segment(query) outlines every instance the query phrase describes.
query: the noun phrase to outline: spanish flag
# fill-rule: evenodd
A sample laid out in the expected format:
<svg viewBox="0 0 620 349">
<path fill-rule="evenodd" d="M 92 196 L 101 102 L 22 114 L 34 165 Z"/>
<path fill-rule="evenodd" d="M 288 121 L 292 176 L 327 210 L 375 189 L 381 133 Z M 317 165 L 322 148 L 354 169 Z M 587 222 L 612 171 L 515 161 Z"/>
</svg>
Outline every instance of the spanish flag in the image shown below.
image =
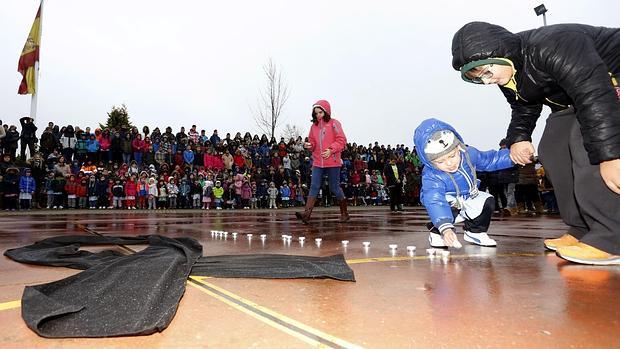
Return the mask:
<svg viewBox="0 0 620 349">
<path fill-rule="evenodd" d="M 35 65 L 39 60 L 40 33 L 41 27 L 40 20 L 41 6 L 40 6 L 21 54 L 18 65 L 18 71 L 23 77 L 18 90 L 18 94 L 32 94 L 36 93 L 35 78 L 36 71 L 35 70 Z"/>
</svg>

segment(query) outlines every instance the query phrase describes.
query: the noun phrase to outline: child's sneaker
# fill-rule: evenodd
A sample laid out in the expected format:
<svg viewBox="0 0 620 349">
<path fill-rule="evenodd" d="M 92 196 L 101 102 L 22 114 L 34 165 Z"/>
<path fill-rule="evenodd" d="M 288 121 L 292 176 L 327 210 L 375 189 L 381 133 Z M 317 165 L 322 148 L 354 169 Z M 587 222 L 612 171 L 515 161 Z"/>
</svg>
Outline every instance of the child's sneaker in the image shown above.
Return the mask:
<svg viewBox="0 0 620 349">
<path fill-rule="evenodd" d="M 430 246 L 436 248 L 444 248 L 448 247 L 445 243 L 442 236 L 441 235 L 438 230 L 434 226 L 432 222 L 428 222 L 426 226 L 430 233 L 428 238 Z"/>
<path fill-rule="evenodd" d="M 447 246 L 444 241 L 442 236 L 439 234 L 431 232 L 430 234 L 429 232 L 429 238 L 428 238 L 430 246 L 436 248 L 446 248 Z"/>
<path fill-rule="evenodd" d="M 464 233 L 464 240 L 471 243 L 481 246 L 492 247 L 497 245 L 496 241 L 490 238 L 485 232 L 479 233 L 474 233 L 466 231 Z"/>
</svg>

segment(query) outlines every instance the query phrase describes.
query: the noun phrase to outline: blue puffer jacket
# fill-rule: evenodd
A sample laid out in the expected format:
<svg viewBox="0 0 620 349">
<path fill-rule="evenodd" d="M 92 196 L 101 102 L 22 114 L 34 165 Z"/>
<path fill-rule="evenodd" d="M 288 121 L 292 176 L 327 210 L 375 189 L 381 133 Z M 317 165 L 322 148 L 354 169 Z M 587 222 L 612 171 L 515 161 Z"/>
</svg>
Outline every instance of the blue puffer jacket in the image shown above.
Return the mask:
<svg viewBox="0 0 620 349">
<path fill-rule="evenodd" d="M 33 177 L 29 176 L 21 176 L 20 179 L 19 186 L 20 192 L 25 193 L 30 193 L 35 192 L 36 188 L 36 183 Z"/>
<path fill-rule="evenodd" d="M 437 131 L 446 129 L 452 131 L 464 145 L 462 137 L 451 125 L 436 119 L 426 119 L 416 128 L 414 136 L 414 143 L 420 159 L 424 166 L 422 178 L 421 201 L 426 208 L 433 223 L 440 231 L 453 227 L 454 218 L 451 210 L 451 206 L 447 199 L 448 195 L 457 198 L 457 190 L 448 173 L 438 170 L 426 157 L 423 150 L 428 139 Z M 493 171 L 513 166 L 508 149 L 481 151 L 471 146 L 465 146 L 466 150 L 461 150 L 461 162 L 457 171 L 451 174 L 458 187 L 458 193 L 464 199 L 469 198 L 471 190 L 477 191 L 479 180 L 475 180 L 474 171 Z M 469 166 L 470 162 L 474 169 Z M 466 158 L 469 157 L 469 164 Z"/>
</svg>

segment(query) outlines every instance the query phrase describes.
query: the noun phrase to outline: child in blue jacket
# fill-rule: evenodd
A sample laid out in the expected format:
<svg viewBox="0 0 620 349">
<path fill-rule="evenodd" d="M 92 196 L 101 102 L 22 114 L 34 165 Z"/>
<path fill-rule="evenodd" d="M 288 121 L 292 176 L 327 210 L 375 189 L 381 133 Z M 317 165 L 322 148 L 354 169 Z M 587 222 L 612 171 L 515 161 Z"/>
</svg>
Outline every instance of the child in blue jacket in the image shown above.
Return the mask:
<svg viewBox="0 0 620 349">
<path fill-rule="evenodd" d="M 19 187 L 20 191 L 19 200 L 20 198 L 20 205 L 22 210 L 29 210 L 31 206 L 32 197 L 33 197 L 36 191 L 36 183 L 34 179 L 31 175 L 31 171 L 28 167 L 24 172 L 24 175 L 20 177 Z"/>
<path fill-rule="evenodd" d="M 426 119 L 415 129 L 414 142 L 417 153 L 424 166 L 422 177 L 421 199 L 432 221 L 426 226 L 430 229 L 429 242 L 432 247 L 462 247 L 455 233 L 454 223 L 464 222 L 464 240 L 480 246 L 496 246 L 496 242 L 487 235 L 494 207 L 494 199 L 492 195 L 478 190 L 479 182 L 476 176 L 476 171 L 493 171 L 510 167 L 514 165 L 510 159 L 508 149 L 482 151 L 464 144 L 462 138 L 451 125 L 436 119 Z"/>
</svg>

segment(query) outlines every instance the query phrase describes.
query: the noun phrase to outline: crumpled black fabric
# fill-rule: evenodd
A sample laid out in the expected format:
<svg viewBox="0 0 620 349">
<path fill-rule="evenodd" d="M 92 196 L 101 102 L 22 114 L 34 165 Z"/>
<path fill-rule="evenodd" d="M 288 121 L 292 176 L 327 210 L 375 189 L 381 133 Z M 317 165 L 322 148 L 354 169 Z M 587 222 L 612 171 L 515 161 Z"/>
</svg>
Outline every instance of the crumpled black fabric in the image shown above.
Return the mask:
<svg viewBox="0 0 620 349">
<path fill-rule="evenodd" d="M 102 337 L 132 335 L 145 335 L 164 330 L 168 326 L 175 314 L 180 300 L 185 290 L 186 280 L 194 263 L 202 254 L 202 247 L 196 240 L 189 238 L 171 238 L 154 235 L 140 238 L 112 238 L 79 236 L 74 239 L 86 244 L 121 243 L 149 243 L 145 250 L 129 255 L 124 255 L 108 252 L 94 254 L 86 251 L 78 251 L 79 244 L 72 243 L 72 237 L 51 238 L 25 248 L 9 250 L 4 254 L 21 262 L 29 259 L 37 264 L 62 265 L 86 270 L 70 277 L 50 283 L 26 287 L 22 296 L 22 316 L 28 327 L 43 337 Z M 49 256 L 49 264 L 44 261 Z"/>
<path fill-rule="evenodd" d="M 22 316 L 29 328 L 44 337 L 101 337 L 135 335 L 145 335 L 166 329 L 173 317 L 184 292 L 187 278 L 190 274 L 198 276 L 264 278 L 330 278 L 346 281 L 355 281 L 353 272 L 346 263 L 342 255 L 319 257 L 284 255 L 239 255 L 202 257 L 202 246 L 193 238 L 170 238 L 157 235 L 130 237 L 76 235 L 49 238 L 31 245 L 5 251 L 6 256 L 18 262 L 52 266 L 60 266 L 84 270 L 80 273 L 58 281 L 34 286 L 26 286 L 22 298 Z M 79 249 L 83 245 L 114 245 L 149 244 L 145 250 L 127 256 L 116 251 L 106 250 L 95 253 Z"/>
</svg>

